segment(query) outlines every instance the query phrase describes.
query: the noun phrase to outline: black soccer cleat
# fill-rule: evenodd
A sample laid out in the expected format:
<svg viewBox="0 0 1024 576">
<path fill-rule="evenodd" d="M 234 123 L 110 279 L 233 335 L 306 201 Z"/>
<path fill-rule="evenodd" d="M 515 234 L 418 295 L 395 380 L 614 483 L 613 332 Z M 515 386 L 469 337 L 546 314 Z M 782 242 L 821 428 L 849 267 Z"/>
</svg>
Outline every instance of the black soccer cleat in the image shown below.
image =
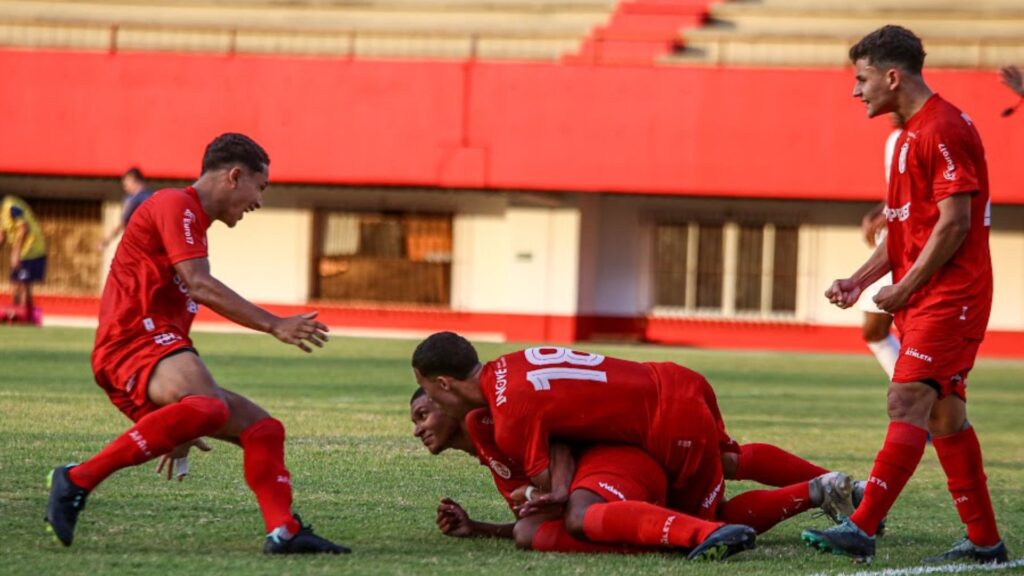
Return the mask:
<svg viewBox="0 0 1024 576">
<path fill-rule="evenodd" d="M 89 492 L 73 484 L 69 477 L 69 471 L 74 465 L 56 467 L 49 475 L 47 483 L 50 490 L 45 519 L 48 528 L 64 546 L 71 546 L 78 515 L 83 510 Z"/>
<path fill-rule="evenodd" d="M 968 560 L 983 564 L 1002 564 L 1008 562 L 1008 555 L 1006 547 L 1002 541 L 989 547 L 981 547 L 974 544 L 965 536 L 949 550 L 940 555 L 924 558 L 925 563 L 937 563 Z"/>
<path fill-rule="evenodd" d="M 324 538 L 317 535 L 313 532 L 312 526 L 303 524 L 299 516 L 295 514 L 295 520 L 300 524 L 300 531 L 291 538 L 286 540 L 281 538 L 274 532 L 267 535 L 264 546 L 264 554 L 350 554 L 352 550 L 344 546 L 335 544 Z"/>
<path fill-rule="evenodd" d="M 756 548 L 756 531 L 749 526 L 737 524 L 729 524 L 721 527 L 708 536 L 703 542 L 688 554 L 687 560 L 702 561 L 720 561 L 740 552 Z"/>
<path fill-rule="evenodd" d="M 803 531 L 801 537 L 809 546 L 838 555 L 846 555 L 858 562 L 871 563 L 875 554 L 875 538 L 866 534 L 848 518 L 844 518 L 841 523 L 825 530 L 807 529 Z"/>
</svg>

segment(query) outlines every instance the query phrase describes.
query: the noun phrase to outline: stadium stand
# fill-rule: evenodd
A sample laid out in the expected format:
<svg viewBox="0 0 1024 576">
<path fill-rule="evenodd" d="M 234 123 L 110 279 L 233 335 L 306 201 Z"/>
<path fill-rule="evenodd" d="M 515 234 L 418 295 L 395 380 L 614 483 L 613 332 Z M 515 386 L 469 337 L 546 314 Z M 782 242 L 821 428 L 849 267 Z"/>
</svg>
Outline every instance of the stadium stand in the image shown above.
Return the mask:
<svg viewBox="0 0 1024 576">
<path fill-rule="evenodd" d="M 177 51 L 217 53 L 259 53 L 375 57 L 464 58 L 554 60 L 576 48 L 593 27 L 607 20 L 615 0 L 303 0 L 284 3 L 271 0 L 188 1 L 171 4 L 145 0 L 127 1 L 106 0 L 45 2 L 14 0 L 0 3 L 0 45 L 23 47 L 124 51 Z"/>
<path fill-rule="evenodd" d="M 845 64 L 848 47 L 865 34 L 885 24 L 896 23 L 910 28 L 922 36 L 928 51 L 929 66 L 964 68 L 997 67 L 1006 63 L 1024 60 L 1024 5 L 1015 0 L 983 0 L 967 3 L 944 0 L 912 0 L 896 4 L 874 0 L 854 4 L 836 0 L 745 0 L 712 5 L 706 26 L 682 31 L 678 38 L 679 50 L 661 61 L 672 64 L 692 64 L 778 66 L 839 66 Z"/>
</svg>

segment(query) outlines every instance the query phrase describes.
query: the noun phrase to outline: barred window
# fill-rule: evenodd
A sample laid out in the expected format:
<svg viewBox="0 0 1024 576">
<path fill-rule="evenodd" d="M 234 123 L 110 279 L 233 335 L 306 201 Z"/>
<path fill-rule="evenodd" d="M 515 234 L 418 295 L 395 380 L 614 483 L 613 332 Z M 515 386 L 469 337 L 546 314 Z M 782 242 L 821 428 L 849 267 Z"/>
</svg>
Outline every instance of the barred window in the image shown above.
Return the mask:
<svg viewBox="0 0 1024 576">
<path fill-rule="evenodd" d="M 679 224 L 658 224 L 655 231 L 654 304 L 662 314 L 705 314 L 728 316 L 792 316 L 796 313 L 798 227 L 772 224 L 690 222 Z"/>
<path fill-rule="evenodd" d="M 452 220 L 451 215 L 434 215 L 391 213 L 366 213 L 322 210 L 317 213 L 316 276 L 314 280 L 314 298 L 350 302 L 377 302 L 411 304 L 449 305 L 451 288 Z"/>
</svg>

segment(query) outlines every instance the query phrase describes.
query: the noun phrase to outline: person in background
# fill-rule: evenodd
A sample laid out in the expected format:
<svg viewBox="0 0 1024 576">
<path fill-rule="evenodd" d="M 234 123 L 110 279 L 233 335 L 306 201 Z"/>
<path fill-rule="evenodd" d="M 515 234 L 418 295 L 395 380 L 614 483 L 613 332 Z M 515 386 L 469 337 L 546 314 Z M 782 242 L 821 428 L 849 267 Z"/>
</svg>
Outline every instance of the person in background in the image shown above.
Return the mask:
<svg viewBox="0 0 1024 576">
<path fill-rule="evenodd" d="M 12 195 L 3 196 L 0 206 L 0 246 L 6 241 L 10 243 L 10 257 L 12 292 L 12 308 L 3 312 L 3 318 L 6 323 L 38 323 L 39 315 L 32 298 L 32 284 L 45 279 L 47 249 L 46 242 L 34 213 L 23 199 Z"/>
<path fill-rule="evenodd" d="M 147 199 L 152 195 L 152 191 L 147 187 L 145 179 L 140 169 L 136 167 L 130 167 L 121 178 L 122 187 L 125 193 L 120 221 L 117 226 L 104 236 L 98 247 L 99 251 L 103 251 L 119 236 L 124 232 L 135 210 Z"/>
</svg>

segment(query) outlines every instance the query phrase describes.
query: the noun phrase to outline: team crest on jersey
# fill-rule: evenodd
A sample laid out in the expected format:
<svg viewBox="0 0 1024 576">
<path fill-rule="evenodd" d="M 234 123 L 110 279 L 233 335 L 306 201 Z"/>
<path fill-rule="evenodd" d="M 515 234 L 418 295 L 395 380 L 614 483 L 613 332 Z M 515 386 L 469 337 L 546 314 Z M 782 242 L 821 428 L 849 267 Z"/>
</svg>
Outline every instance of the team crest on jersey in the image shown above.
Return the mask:
<svg viewBox="0 0 1024 576">
<path fill-rule="evenodd" d="M 900 174 L 905 173 L 906 169 L 907 158 L 909 149 L 909 140 L 905 141 L 901 147 L 898 162 L 898 170 Z"/>
<path fill-rule="evenodd" d="M 511 478 L 511 471 L 509 467 L 493 458 L 489 458 L 489 465 L 492 470 L 499 476 L 504 479 L 507 479 Z"/>
</svg>

